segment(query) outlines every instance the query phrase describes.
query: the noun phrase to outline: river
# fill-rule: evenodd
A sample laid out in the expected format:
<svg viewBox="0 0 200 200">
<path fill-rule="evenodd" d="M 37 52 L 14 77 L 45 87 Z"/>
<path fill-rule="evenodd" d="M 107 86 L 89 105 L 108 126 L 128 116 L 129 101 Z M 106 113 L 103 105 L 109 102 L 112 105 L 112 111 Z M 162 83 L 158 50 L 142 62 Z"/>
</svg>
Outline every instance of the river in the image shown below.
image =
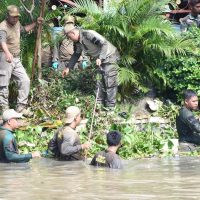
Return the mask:
<svg viewBox="0 0 200 200">
<path fill-rule="evenodd" d="M 124 169 L 120 170 L 115 170 L 100 168 L 96 168 L 83 161 L 71 162 L 62 162 L 44 158 L 32 160 L 30 163 L 18 164 L 0 164 L 0 200 L 8 199 L 17 200 L 35 200 L 39 199 L 46 200 L 62 199 L 99 200 L 108 200 L 156 199 L 200 199 L 200 158 L 196 157 L 176 157 L 174 158 L 164 158 L 160 159 L 156 158 L 135 160 L 129 161 L 124 161 Z"/>
</svg>

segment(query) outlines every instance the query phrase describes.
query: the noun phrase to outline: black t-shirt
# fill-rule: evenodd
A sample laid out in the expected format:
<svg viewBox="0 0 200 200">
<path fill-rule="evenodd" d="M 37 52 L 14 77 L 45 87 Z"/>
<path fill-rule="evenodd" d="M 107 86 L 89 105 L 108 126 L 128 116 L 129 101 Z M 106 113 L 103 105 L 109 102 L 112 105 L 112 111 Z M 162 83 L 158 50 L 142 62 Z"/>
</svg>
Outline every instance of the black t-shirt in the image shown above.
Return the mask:
<svg viewBox="0 0 200 200">
<path fill-rule="evenodd" d="M 110 151 L 105 150 L 105 151 L 98 152 L 94 157 L 92 160 L 90 164 L 96 166 L 102 167 L 106 167 L 116 169 L 120 169 L 122 168 L 122 164 L 121 159 L 117 154 Z"/>
</svg>

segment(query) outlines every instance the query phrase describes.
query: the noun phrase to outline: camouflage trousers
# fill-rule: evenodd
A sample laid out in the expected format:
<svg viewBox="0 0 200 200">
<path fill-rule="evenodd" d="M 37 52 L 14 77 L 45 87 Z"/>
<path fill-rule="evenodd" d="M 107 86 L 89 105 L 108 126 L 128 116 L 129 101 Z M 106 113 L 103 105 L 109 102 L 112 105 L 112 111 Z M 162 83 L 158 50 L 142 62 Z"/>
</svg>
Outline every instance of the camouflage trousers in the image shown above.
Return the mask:
<svg viewBox="0 0 200 200">
<path fill-rule="evenodd" d="M 19 57 L 14 57 L 13 61 L 12 63 L 8 63 L 6 60 L 5 55 L 3 52 L 0 52 L 0 105 L 3 109 L 3 107 L 8 107 L 9 86 L 11 80 L 13 80 L 16 82 L 18 90 L 17 104 L 20 105 L 26 105 L 28 100 L 28 97 L 30 89 L 30 80 L 21 62 Z"/>
<path fill-rule="evenodd" d="M 97 76 L 96 92 L 97 96 L 97 102 L 98 104 L 102 104 L 107 107 L 114 107 L 116 103 L 116 99 L 118 84 L 117 77 L 118 73 L 117 68 L 118 67 L 116 63 L 104 63 L 100 66 L 102 67 L 98 69 Z"/>
<path fill-rule="evenodd" d="M 196 151 L 200 152 L 200 145 L 197 145 L 192 143 L 184 142 L 180 142 L 179 145 L 179 151 L 182 152 L 191 152 Z"/>
</svg>

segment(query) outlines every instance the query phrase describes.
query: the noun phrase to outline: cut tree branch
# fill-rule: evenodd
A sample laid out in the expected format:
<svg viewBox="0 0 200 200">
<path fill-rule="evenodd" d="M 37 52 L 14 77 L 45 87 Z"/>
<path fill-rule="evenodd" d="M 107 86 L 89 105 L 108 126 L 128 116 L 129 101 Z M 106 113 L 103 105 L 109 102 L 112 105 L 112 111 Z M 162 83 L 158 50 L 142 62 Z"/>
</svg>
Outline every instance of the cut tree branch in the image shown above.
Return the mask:
<svg viewBox="0 0 200 200">
<path fill-rule="evenodd" d="M 20 2 L 24 8 L 26 12 L 30 15 L 32 22 L 33 20 L 33 14 L 32 13 L 35 7 L 35 1 L 33 0 L 32 1 L 31 9 L 29 10 L 22 1 L 23 0 L 20 0 Z"/>
</svg>

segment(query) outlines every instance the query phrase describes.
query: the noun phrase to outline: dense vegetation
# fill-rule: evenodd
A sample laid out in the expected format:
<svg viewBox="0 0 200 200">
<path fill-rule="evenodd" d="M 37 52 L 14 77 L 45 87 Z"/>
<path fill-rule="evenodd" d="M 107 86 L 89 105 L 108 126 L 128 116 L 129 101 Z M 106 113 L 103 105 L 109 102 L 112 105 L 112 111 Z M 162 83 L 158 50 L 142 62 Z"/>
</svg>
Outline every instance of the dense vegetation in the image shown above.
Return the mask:
<svg viewBox="0 0 200 200">
<path fill-rule="evenodd" d="M 66 11 L 70 14 L 76 15 L 77 23 L 84 28 L 93 29 L 104 35 L 109 40 L 119 49 L 121 56 L 121 61 L 119 65 L 119 72 L 120 92 L 118 100 L 119 104 L 116 109 L 115 115 L 111 116 L 98 112 L 94 122 L 93 147 L 89 153 L 91 155 L 101 149 L 106 148 L 105 138 L 105 134 L 108 130 L 117 129 L 121 131 L 123 135 L 123 146 L 118 153 L 125 158 L 159 155 L 164 152 L 168 154 L 173 153 L 173 138 L 177 137 L 174 123 L 178 107 L 173 104 L 163 105 L 156 114 L 165 118 L 170 119 L 170 123 L 166 126 L 161 128 L 159 124 L 147 124 L 142 126 L 138 126 L 121 119 L 124 123 L 120 124 L 115 120 L 118 116 L 117 113 L 126 110 L 131 117 L 131 109 L 132 105 L 128 106 L 130 102 L 138 96 L 145 96 L 145 94 L 152 86 L 158 90 L 160 94 L 165 94 L 165 98 L 169 98 L 169 91 L 180 100 L 180 95 L 184 89 L 190 88 L 195 90 L 200 93 L 200 87 L 199 82 L 200 78 L 199 61 L 199 30 L 195 29 L 187 34 L 180 34 L 175 32 L 172 27 L 170 22 L 163 16 L 160 10 L 168 1 L 152 0 L 129 0 L 111 1 L 109 5 L 104 9 L 100 8 L 91 0 L 78 0 L 77 7 L 69 10 L 67 9 L 59 8 L 51 12 L 46 8 L 45 20 L 43 34 L 48 36 L 49 32 L 48 21 L 54 17 L 63 17 Z M 76 71 L 66 78 L 62 80 L 60 72 L 55 72 L 51 68 L 43 70 L 43 74 L 44 80 L 34 80 L 30 96 L 30 104 L 35 113 L 34 117 L 30 122 L 31 126 L 27 126 L 16 133 L 16 137 L 20 143 L 20 150 L 24 152 L 35 150 L 45 151 L 49 140 L 57 128 L 62 125 L 62 120 L 65 108 L 70 105 L 77 105 L 83 109 L 84 117 L 89 119 L 87 126 L 80 134 L 83 141 L 87 140 L 87 136 L 91 120 L 91 114 L 95 99 L 93 91 L 95 87 L 95 68 L 94 66 L 84 71 Z M 22 35 L 22 48 L 21 57 L 24 65 L 31 76 L 31 67 L 33 58 L 35 39 L 35 34 Z M 20 6 L 22 13 L 21 20 L 23 24 L 31 23 L 30 19 L 18 0 L 7 0 L 1 3 L 0 14 L 2 20 L 5 16 L 6 6 L 10 4 L 15 4 Z M 35 1 L 35 8 L 33 12 L 34 20 L 38 16 L 39 10 L 39 1 Z M 28 1 L 22 1 L 30 8 L 32 2 Z M 45 37 L 45 42 L 51 43 L 49 37 Z M 16 95 L 16 91 L 11 93 Z"/>
</svg>

